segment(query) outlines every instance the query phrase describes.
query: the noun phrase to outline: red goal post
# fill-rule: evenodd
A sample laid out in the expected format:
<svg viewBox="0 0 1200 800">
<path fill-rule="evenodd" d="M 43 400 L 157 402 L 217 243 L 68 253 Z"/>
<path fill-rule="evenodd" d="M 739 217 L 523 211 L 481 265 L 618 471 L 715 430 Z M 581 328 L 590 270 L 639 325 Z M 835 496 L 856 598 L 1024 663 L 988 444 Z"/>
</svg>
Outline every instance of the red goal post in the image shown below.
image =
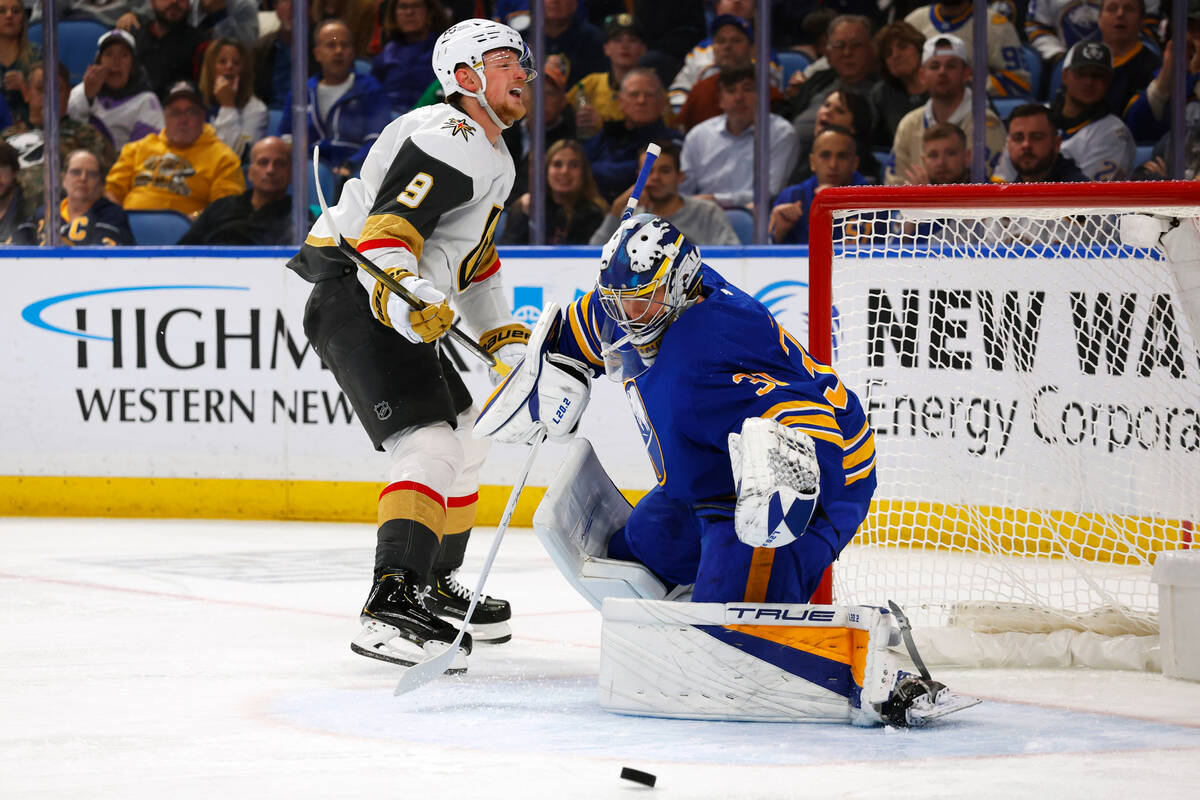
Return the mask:
<svg viewBox="0 0 1200 800">
<path fill-rule="evenodd" d="M 809 219 L 809 350 L 815 358 L 833 365 L 875 419 L 880 489 L 867 524 L 826 577 L 813 602 L 832 602 L 847 563 L 874 549 L 865 566 L 850 564 L 861 586 L 838 602 L 907 601 L 928 626 L 967 625 L 978 633 L 1016 630 L 1041 633 L 1065 626 L 1087 634 L 1146 636 L 1157 630 L 1156 603 L 1148 572 L 1156 552 L 1191 545 L 1192 520 L 1200 517 L 1200 266 L 1200 183 L 1158 181 L 1138 183 L 1016 184 L 829 188 L 815 196 Z M 969 440 L 962 430 L 995 432 Z M 914 561 L 916 567 L 894 566 L 893 557 Z"/>
</svg>

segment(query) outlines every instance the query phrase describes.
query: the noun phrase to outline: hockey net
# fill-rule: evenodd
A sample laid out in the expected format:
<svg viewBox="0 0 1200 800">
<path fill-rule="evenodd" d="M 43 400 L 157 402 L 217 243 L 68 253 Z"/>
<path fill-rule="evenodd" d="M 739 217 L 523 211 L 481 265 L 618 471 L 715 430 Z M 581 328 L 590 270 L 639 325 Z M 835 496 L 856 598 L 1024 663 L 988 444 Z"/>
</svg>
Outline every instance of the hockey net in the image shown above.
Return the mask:
<svg viewBox="0 0 1200 800">
<path fill-rule="evenodd" d="M 1154 668 L 1157 655 L 1157 591 L 1149 576 L 1157 552 L 1192 546 L 1193 521 L 1200 520 L 1200 243 L 1200 184 L 1163 183 L 844 188 L 819 193 L 810 218 L 810 344 L 814 355 L 827 360 L 862 401 L 875 434 L 879 485 L 869 518 L 833 568 L 833 593 L 838 603 L 901 603 L 912 620 L 927 660 L 943 663 L 1032 666 L 1058 664 Z"/>
</svg>

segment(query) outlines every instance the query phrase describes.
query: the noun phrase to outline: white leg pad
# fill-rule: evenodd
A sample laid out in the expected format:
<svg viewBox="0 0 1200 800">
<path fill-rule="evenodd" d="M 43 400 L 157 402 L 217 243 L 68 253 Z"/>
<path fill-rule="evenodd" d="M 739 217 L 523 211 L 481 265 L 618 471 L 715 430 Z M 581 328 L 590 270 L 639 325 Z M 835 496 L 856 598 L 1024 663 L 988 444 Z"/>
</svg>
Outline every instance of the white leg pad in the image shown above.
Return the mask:
<svg viewBox="0 0 1200 800">
<path fill-rule="evenodd" d="M 715 720 L 880 723 L 874 706 L 888 699 L 897 680 L 897 664 L 887 647 L 901 638 L 887 609 L 863 606 L 828 606 L 793 604 L 715 603 L 688 603 L 608 598 L 604 603 L 598 702 L 607 711 L 643 716 Z M 830 658 L 830 671 L 836 675 L 838 663 L 849 663 L 853 677 L 843 681 L 840 688 L 862 681 L 856 698 L 823 686 L 795 670 L 786 657 L 763 658 L 708 631 L 748 633 L 775 641 L 788 641 L 789 628 L 823 629 L 805 639 L 841 643 L 845 662 Z M 813 648 L 783 646 L 782 651 L 813 653 Z"/>
<path fill-rule="evenodd" d="M 662 599 L 667 592 L 662 582 L 641 563 L 605 558 L 610 537 L 629 517 L 632 507 L 608 477 L 588 440 L 578 437 L 572 441 L 565 460 L 534 514 L 533 523 L 535 532 L 556 565 L 571 584 L 598 610 L 605 597 L 645 599 Z"/>
</svg>

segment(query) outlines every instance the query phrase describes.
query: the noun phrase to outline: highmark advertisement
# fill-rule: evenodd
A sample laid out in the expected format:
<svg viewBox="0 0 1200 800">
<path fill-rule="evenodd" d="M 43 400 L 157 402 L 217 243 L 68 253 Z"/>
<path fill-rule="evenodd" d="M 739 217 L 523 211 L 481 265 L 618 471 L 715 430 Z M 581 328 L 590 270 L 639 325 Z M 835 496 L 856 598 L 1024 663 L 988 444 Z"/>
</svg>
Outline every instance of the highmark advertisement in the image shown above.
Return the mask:
<svg viewBox="0 0 1200 800">
<path fill-rule="evenodd" d="M 26 256 L 9 261 L 10 287 L 0 300 L 0 317 L 8 344 L 0 406 L 0 475 L 9 480 L 42 476 L 216 480 L 381 482 L 387 478 L 387 456 L 374 452 L 344 395 L 308 343 L 303 330 L 303 310 L 311 286 L 284 268 L 284 250 L 261 257 L 225 257 L 217 250 L 141 257 L 126 251 L 61 252 L 57 258 Z M 504 254 L 504 280 L 516 317 L 531 325 L 547 301 L 566 305 L 590 289 L 596 277 L 598 250 L 580 249 Z M 591 439 L 618 487 L 645 490 L 654 484 L 653 473 L 620 386 L 599 377 L 580 433 Z M 782 324 L 803 341 L 807 335 L 807 260 L 794 250 L 767 257 L 712 255 L 705 260 L 767 304 Z M 509 487 L 525 448 L 496 445 L 483 469 L 482 484 Z M 450 355 L 479 403 L 491 392 L 486 370 L 472 355 L 450 347 Z M 545 487 L 562 461 L 563 446 L 547 445 L 535 463 L 529 485 Z"/>
</svg>

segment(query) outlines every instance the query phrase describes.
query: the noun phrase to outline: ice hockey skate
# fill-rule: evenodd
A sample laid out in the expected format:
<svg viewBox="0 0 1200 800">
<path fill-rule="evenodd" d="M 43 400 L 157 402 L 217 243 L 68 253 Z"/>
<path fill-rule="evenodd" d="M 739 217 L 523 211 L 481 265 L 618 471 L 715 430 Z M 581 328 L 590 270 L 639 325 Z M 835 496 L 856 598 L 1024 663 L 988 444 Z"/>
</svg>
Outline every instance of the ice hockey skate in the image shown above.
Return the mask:
<svg viewBox="0 0 1200 800">
<path fill-rule="evenodd" d="M 901 727 L 920 726 L 931 720 L 980 704 L 980 699 L 955 693 L 936 680 L 924 679 L 917 675 L 901 672 L 891 698 L 879 708 L 880 715 L 886 724 Z"/>
<path fill-rule="evenodd" d="M 360 618 L 363 628 L 351 644 L 352 651 L 361 655 L 405 666 L 411 666 L 444 651 L 455 639 L 459 630 L 430 611 L 425 602 L 426 592 L 418 590 L 410 571 L 385 574 L 373 586 Z M 467 668 L 466 656 L 470 653 L 472 645 L 470 634 L 465 634 L 447 673 L 464 673 Z"/>
<path fill-rule="evenodd" d="M 432 584 L 428 586 L 425 601 L 426 608 L 443 619 L 459 622 L 463 620 L 471 598 L 471 591 L 457 580 L 457 569 L 432 573 Z M 468 628 L 468 633 L 476 643 L 493 645 L 507 642 L 512 638 L 509 623 L 511 616 L 511 607 L 507 601 L 483 595 L 478 601 Z"/>
</svg>

